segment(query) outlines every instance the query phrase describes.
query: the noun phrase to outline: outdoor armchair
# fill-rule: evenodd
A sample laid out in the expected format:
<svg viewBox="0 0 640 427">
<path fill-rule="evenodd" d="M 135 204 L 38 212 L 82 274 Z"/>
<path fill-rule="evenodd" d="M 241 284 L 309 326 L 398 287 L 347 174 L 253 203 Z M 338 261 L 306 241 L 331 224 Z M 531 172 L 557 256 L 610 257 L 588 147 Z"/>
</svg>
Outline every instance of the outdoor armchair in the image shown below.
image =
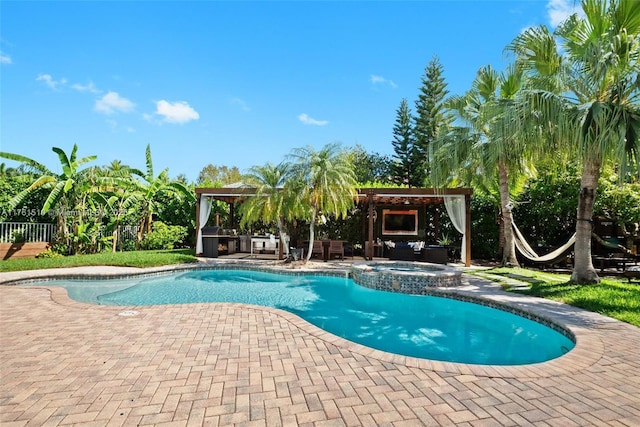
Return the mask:
<svg viewBox="0 0 640 427">
<path fill-rule="evenodd" d="M 344 248 L 343 241 L 337 240 L 331 240 L 329 245 L 328 254 L 328 258 L 331 259 L 333 255 L 340 258 L 342 261 L 344 258 Z"/>
</svg>

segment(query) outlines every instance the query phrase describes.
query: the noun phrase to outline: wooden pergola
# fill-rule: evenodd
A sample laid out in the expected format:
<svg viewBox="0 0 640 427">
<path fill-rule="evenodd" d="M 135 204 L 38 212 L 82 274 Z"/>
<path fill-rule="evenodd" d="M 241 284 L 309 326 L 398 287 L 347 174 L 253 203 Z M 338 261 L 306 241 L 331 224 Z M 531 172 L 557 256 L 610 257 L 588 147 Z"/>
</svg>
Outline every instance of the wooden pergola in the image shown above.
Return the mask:
<svg viewBox="0 0 640 427">
<path fill-rule="evenodd" d="M 376 206 L 382 205 L 399 206 L 405 206 L 409 204 L 415 206 L 440 205 L 445 204 L 445 198 L 464 198 L 465 208 L 465 247 L 463 251 L 466 255 L 464 261 L 466 267 L 470 266 L 471 260 L 471 225 L 470 202 L 472 189 L 468 188 L 360 188 L 357 192 L 357 203 L 362 209 L 366 209 L 368 214 L 368 253 L 364 255 L 369 259 L 373 257 L 374 226 Z M 196 188 L 196 230 L 200 230 L 200 208 L 202 197 L 209 197 L 229 204 L 230 212 L 230 226 L 235 223 L 234 205 L 240 203 L 247 198 L 255 195 L 254 188 L 236 187 L 234 188 Z"/>
</svg>

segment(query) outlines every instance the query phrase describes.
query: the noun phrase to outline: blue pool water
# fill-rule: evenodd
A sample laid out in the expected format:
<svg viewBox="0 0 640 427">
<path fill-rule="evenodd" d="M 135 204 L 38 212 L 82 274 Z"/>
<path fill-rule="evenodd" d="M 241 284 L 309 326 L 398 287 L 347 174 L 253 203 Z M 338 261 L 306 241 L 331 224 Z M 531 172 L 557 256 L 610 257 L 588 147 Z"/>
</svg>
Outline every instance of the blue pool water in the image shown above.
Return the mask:
<svg viewBox="0 0 640 427">
<path fill-rule="evenodd" d="M 66 288 L 69 296 L 78 301 L 108 305 L 149 305 L 206 302 L 232 302 L 261 305 L 286 310 L 331 333 L 366 346 L 397 354 L 435 360 L 478 364 L 513 365 L 541 362 L 561 356 L 573 347 L 574 343 L 564 335 L 541 324 L 501 310 L 441 297 L 412 295 L 373 290 L 357 285 L 351 279 L 320 276 L 295 276 L 244 270 L 202 270 L 151 277 L 122 280 L 97 280 L 91 281 L 67 280 L 39 282 L 31 285 L 60 286 Z"/>
</svg>

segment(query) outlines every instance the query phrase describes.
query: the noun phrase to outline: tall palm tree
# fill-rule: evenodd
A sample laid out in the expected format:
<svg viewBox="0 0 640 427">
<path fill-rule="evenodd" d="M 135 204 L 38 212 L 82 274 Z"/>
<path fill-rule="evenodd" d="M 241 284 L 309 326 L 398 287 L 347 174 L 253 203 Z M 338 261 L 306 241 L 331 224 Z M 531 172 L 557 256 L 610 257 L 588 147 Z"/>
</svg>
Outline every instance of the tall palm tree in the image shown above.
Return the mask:
<svg viewBox="0 0 640 427">
<path fill-rule="evenodd" d="M 340 145 L 336 143 L 326 144 L 319 152 L 310 146 L 294 149 L 289 156 L 292 161 L 293 182 L 300 190 L 299 195 L 304 204 L 308 207 L 308 216 L 302 219 L 309 220 L 310 228 L 307 262 L 311 257 L 315 236 L 315 224 L 318 219 L 319 214 L 332 215 L 339 217 L 345 217 L 350 209 L 354 206 L 357 195 L 357 184 L 349 154 L 340 149 Z"/>
<path fill-rule="evenodd" d="M 514 39 L 507 49 L 515 53 L 519 65 L 532 77 L 536 85 L 522 105 L 522 112 L 532 112 L 521 125 L 533 129 L 539 129 L 541 123 L 551 123 L 554 136 L 576 151 L 582 168 L 581 185 L 578 201 L 574 268 L 571 279 L 579 283 L 595 283 L 600 281 L 591 259 L 591 245 L 592 219 L 598 179 L 604 162 L 614 160 L 619 166 L 623 177 L 628 165 L 639 162 L 640 134 L 640 4 L 637 0 L 582 0 L 585 19 L 574 14 L 552 32 L 545 26 L 530 28 Z"/>
<path fill-rule="evenodd" d="M 165 192 L 186 197 L 191 201 L 195 201 L 195 195 L 182 183 L 169 180 L 168 169 L 165 169 L 156 176 L 154 172 L 150 146 L 151 145 L 147 145 L 145 153 L 146 165 L 146 169 L 144 173 L 139 175 L 140 180 L 134 180 L 134 188 L 141 203 L 142 218 L 139 226 L 138 235 L 138 248 L 144 235 L 150 232 L 154 213 L 157 209 L 157 204 L 156 195 Z"/>
<path fill-rule="evenodd" d="M 285 225 L 285 221 L 294 219 L 300 206 L 296 201 L 296 192 L 291 192 L 291 186 L 286 182 L 290 176 L 288 164 L 282 163 L 275 165 L 268 163 L 264 165 L 252 167 L 244 177 L 246 183 L 255 187 L 255 195 L 242 203 L 239 209 L 242 216 L 241 227 L 257 221 L 276 222 L 285 255 L 289 254 L 288 234 Z"/>
<path fill-rule="evenodd" d="M 500 74 L 490 66 L 480 68 L 470 89 L 464 96 L 452 96 L 447 103 L 454 113 L 460 125 L 452 127 L 449 133 L 437 141 L 436 155 L 432 167 L 431 179 L 440 185 L 455 174 L 466 174 L 466 180 L 477 178 L 477 171 L 481 172 L 485 180 L 497 180 L 500 203 L 501 223 L 501 235 L 504 242 L 502 256 L 502 265 L 519 266 L 515 251 L 515 244 L 512 227 L 512 216 L 511 185 L 525 172 L 529 170 L 528 160 L 530 155 L 518 135 L 508 131 L 504 121 L 509 117 L 505 113 L 512 105 L 524 83 L 522 73 L 512 65 Z"/>
<path fill-rule="evenodd" d="M 27 198 L 31 193 L 40 188 L 47 188 L 51 190 L 41 209 L 41 214 L 44 215 L 52 209 L 56 208 L 58 237 L 66 240 L 67 232 L 67 210 L 76 208 L 82 196 L 79 190 L 88 169 L 80 169 L 82 165 L 97 159 L 95 155 L 88 156 L 78 159 L 77 154 L 78 147 L 75 143 L 69 156 L 61 148 L 55 147 L 51 148 L 58 156 L 62 171 L 59 175 L 51 171 L 44 165 L 30 158 L 17 154 L 4 152 L 0 152 L 0 157 L 20 162 L 40 175 L 30 186 L 16 195 L 10 202 L 10 208 L 15 208 Z"/>
</svg>

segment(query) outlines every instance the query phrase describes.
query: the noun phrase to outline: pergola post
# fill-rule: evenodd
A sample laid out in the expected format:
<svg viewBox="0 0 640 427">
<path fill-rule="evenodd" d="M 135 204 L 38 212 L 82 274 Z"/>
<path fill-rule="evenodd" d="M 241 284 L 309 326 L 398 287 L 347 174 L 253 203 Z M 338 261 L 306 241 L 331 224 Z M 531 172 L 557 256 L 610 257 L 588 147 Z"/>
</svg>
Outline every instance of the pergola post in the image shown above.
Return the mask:
<svg viewBox="0 0 640 427">
<path fill-rule="evenodd" d="M 467 237 L 465 240 L 465 248 L 466 258 L 464 261 L 466 267 L 471 267 L 471 199 L 470 194 L 465 194 L 465 234 Z"/>
<path fill-rule="evenodd" d="M 232 229 L 235 227 L 235 220 L 234 203 L 229 203 L 229 228 Z"/>
<path fill-rule="evenodd" d="M 368 242 L 367 259 L 372 261 L 373 257 L 374 248 L 373 246 L 374 224 L 374 215 L 375 207 L 372 193 L 369 193 L 368 196 Z"/>
<path fill-rule="evenodd" d="M 197 247 L 197 243 L 200 227 L 200 219 L 199 221 L 200 215 L 200 206 L 202 194 L 196 193 L 196 219 L 195 223 L 196 239 L 196 249 Z M 195 256 L 201 255 L 201 252 L 200 254 L 196 253 Z"/>
</svg>

